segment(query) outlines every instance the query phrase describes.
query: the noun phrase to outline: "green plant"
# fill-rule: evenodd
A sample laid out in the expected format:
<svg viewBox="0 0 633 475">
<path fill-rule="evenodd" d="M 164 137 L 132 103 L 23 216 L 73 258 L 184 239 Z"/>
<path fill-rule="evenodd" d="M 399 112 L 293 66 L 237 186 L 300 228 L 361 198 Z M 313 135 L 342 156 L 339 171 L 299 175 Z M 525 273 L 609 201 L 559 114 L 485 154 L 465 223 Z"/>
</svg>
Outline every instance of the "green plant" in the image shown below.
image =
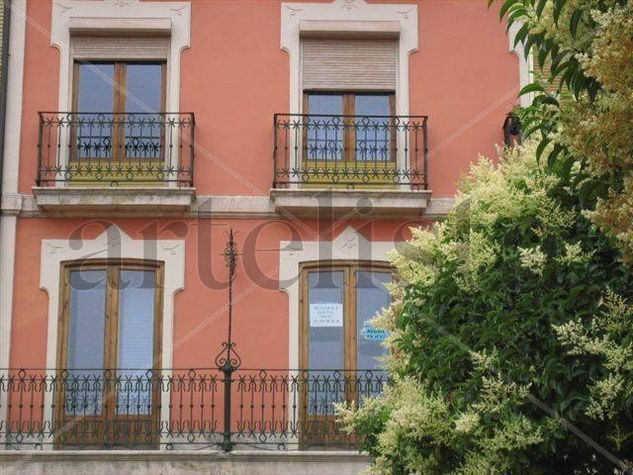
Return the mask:
<svg viewBox="0 0 633 475">
<path fill-rule="evenodd" d="M 526 52 L 534 58 L 537 81 L 524 87 L 522 93 L 535 93 L 533 104 L 521 113 L 524 135 L 539 140 L 536 156 L 545 159 L 550 167 L 555 162 L 562 162 L 560 169 L 563 178 L 576 163 L 588 168 L 589 176 L 577 190 L 584 206 L 592 205 L 592 220 L 614 239 L 624 252 L 623 259 L 633 260 L 633 180 L 633 57 L 633 0 L 498 0 L 501 19 L 507 17 L 508 26 L 515 24 L 520 25 L 515 41 L 524 43 Z M 547 75 L 538 74 L 539 69 L 547 69 Z M 488 0 L 489 5 L 495 4 L 495 0 Z"/>
<path fill-rule="evenodd" d="M 395 302 L 375 323 L 390 332 L 388 366 L 394 381 L 384 395 L 357 408 L 341 408 L 341 415 L 346 425 L 366 435 L 366 449 L 375 457 L 374 472 L 388 474 L 613 473 L 614 468 L 624 470 L 633 453 L 633 315 L 629 302 L 633 297 L 633 272 L 610 241 L 586 216 L 576 190 L 587 176 L 578 166 L 569 170 L 569 179 L 562 179 L 556 166 L 544 168 L 536 159 L 537 144 L 532 141 L 521 147 L 504 151 L 499 165 L 482 158 L 461 183 L 458 204 L 445 221 L 428 230 L 414 229 L 412 239 L 391 256 L 400 278 L 392 287 Z"/>
</svg>

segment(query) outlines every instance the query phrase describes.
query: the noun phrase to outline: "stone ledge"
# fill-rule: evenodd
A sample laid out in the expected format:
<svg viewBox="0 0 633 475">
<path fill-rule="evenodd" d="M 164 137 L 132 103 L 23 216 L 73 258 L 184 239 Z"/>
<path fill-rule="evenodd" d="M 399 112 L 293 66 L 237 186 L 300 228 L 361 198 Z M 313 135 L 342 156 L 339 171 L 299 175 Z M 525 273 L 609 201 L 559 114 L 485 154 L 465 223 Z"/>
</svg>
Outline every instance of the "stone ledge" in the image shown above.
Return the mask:
<svg viewBox="0 0 633 475">
<path fill-rule="evenodd" d="M 0 471 L 5 475 L 28 473 L 47 475 L 66 475 L 70 473 L 90 473 L 94 475 L 117 475 L 121 473 L 132 473 L 139 475 L 160 473 L 164 475 L 188 474 L 227 475 L 262 475 L 277 474 L 282 475 L 300 473 L 304 475 L 349 475 L 356 474 L 368 467 L 371 459 L 366 455 L 345 451 L 285 451 L 287 452 L 249 450 L 226 453 L 208 450 L 140 451 L 123 450 L 101 451 L 56 451 L 52 450 L 36 451 L 0 451 Z"/>
<path fill-rule="evenodd" d="M 184 460 L 188 461 L 201 460 L 226 460 L 241 461 L 246 460 L 256 462 L 286 461 L 290 460 L 310 462 L 327 459 L 333 463 L 353 461 L 362 461 L 369 462 L 369 456 L 355 451 L 333 450 L 289 450 L 285 451 L 267 450 L 237 450 L 227 453 L 217 450 L 0 450 L 0 461 L 14 461 L 32 458 L 47 461 L 83 460 L 116 461 L 132 460 L 136 461 L 165 460 Z"/>
<path fill-rule="evenodd" d="M 287 215 L 277 212 L 270 196 L 262 195 L 243 196 L 239 195 L 206 195 L 197 193 L 192 201 L 191 208 L 181 213 L 173 213 L 184 218 L 212 218 L 235 219 L 284 219 Z M 2 195 L 2 214 L 8 216 L 17 216 L 25 218 L 37 218 L 58 215 L 62 217 L 69 215 L 67 210 L 65 215 L 50 211 L 46 212 L 36 204 L 34 195 L 30 193 L 17 193 Z M 455 205 L 455 198 L 446 197 L 430 198 L 422 218 L 427 219 L 436 219 L 445 216 Z M 70 213 L 74 217 L 94 217 L 95 213 L 90 210 L 75 210 Z M 108 212 L 99 212 L 100 217 L 109 217 Z"/>
<path fill-rule="evenodd" d="M 278 211 L 290 213 L 299 216 L 317 216 L 324 212 L 331 215 L 351 214 L 363 217 L 376 216 L 386 218 L 400 219 L 404 217 L 418 218 L 423 216 L 431 198 L 432 192 L 427 190 L 422 191 L 412 190 L 381 190 L 309 189 L 304 188 L 300 189 L 271 189 L 271 198 Z"/>
<path fill-rule="evenodd" d="M 61 215 L 65 216 L 84 215 L 89 212 L 94 216 L 104 215 L 111 216 L 165 216 L 182 214 L 190 209 L 195 199 L 195 188 L 149 187 L 32 187 L 36 206 L 48 215 Z"/>
</svg>

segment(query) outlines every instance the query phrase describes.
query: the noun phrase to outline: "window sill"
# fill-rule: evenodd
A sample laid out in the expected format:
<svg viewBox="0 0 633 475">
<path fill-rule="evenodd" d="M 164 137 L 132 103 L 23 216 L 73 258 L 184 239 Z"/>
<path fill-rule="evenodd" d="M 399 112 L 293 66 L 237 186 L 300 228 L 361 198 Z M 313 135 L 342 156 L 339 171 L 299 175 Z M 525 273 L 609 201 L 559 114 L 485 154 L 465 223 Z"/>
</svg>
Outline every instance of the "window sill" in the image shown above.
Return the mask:
<svg viewBox="0 0 633 475">
<path fill-rule="evenodd" d="M 324 217 L 328 215 L 343 215 L 347 214 L 355 216 L 391 218 L 398 219 L 406 217 L 418 218 L 424 215 L 431 198 L 432 191 L 404 190 L 360 190 L 313 188 L 298 188 L 296 189 L 271 189 L 271 198 L 277 211 L 288 213 L 298 216 Z"/>
<path fill-rule="evenodd" d="M 195 196 L 195 188 L 157 187 L 32 187 L 36 205 L 47 214 L 70 216 L 90 212 L 92 216 L 102 214 L 110 216 L 142 216 L 151 217 L 175 215 L 181 214 L 191 209 Z"/>
</svg>

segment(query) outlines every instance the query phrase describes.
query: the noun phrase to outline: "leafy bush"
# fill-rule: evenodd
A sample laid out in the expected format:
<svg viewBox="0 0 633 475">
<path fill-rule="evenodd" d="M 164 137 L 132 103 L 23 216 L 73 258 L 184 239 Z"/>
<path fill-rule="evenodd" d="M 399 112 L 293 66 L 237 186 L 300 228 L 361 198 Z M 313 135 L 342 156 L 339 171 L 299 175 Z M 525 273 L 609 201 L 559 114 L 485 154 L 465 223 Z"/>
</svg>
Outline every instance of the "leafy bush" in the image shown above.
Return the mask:
<svg viewBox="0 0 633 475">
<path fill-rule="evenodd" d="M 534 83 L 525 87 L 523 91 L 535 93 L 533 105 L 520 113 L 526 135 L 537 137 L 541 143 L 536 155 L 547 156 L 547 162 L 586 163 L 590 165 L 591 177 L 578 192 L 592 201 L 595 196 L 600 198 L 592 214 L 592 220 L 606 233 L 615 239 L 616 244 L 623 250 L 623 259 L 633 261 L 633 109 L 633 0 L 488 0 L 488 4 L 499 3 L 501 17 L 507 17 L 508 23 L 519 25 L 516 41 L 524 41 L 526 52 L 532 54 L 537 72 L 546 65 L 545 84 Z M 560 94 L 549 93 L 556 88 Z"/>
<path fill-rule="evenodd" d="M 396 301 L 375 323 L 390 331 L 388 365 L 394 381 L 381 397 L 365 402 L 360 408 L 340 408 L 344 423 L 365 435 L 365 448 L 376 458 L 372 471 L 385 474 L 614 473 L 614 467 L 622 471 L 633 458 L 633 307 L 627 303 L 633 296 L 633 270 L 621 261 L 619 251 L 583 213 L 576 190 L 588 178 L 576 166 L 561 180 L 559 170 L 537 165 L 535 144 L 529 143 L 521 148 L 504 151 L 500 165 L 481 158 L 461 185 L 458 204 L 445 221 L 428 230 L 414 229 L 412 240 L 391 256 L 399 278 L 391 288 Z"/>
</svg>

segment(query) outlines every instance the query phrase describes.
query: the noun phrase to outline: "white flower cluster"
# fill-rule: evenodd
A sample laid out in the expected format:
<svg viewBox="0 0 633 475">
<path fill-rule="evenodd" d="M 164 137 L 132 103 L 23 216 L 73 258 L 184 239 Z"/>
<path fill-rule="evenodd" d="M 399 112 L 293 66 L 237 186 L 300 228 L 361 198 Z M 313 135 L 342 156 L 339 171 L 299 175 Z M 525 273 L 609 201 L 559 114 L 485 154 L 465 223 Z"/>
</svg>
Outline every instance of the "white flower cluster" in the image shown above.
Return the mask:
<svg viewBox="0 0 633 475">
<path fill-rule="evenodd" d="M 518 250 L 519 250 L 521 266 L 529 270 L 538 275 L 542 275 L 546 262 L 546 257 L 542 250 L 541 250 L 540 246 L 537 246 L 533 248 L 525 248 L 519 247 Z"/>
</svg>

